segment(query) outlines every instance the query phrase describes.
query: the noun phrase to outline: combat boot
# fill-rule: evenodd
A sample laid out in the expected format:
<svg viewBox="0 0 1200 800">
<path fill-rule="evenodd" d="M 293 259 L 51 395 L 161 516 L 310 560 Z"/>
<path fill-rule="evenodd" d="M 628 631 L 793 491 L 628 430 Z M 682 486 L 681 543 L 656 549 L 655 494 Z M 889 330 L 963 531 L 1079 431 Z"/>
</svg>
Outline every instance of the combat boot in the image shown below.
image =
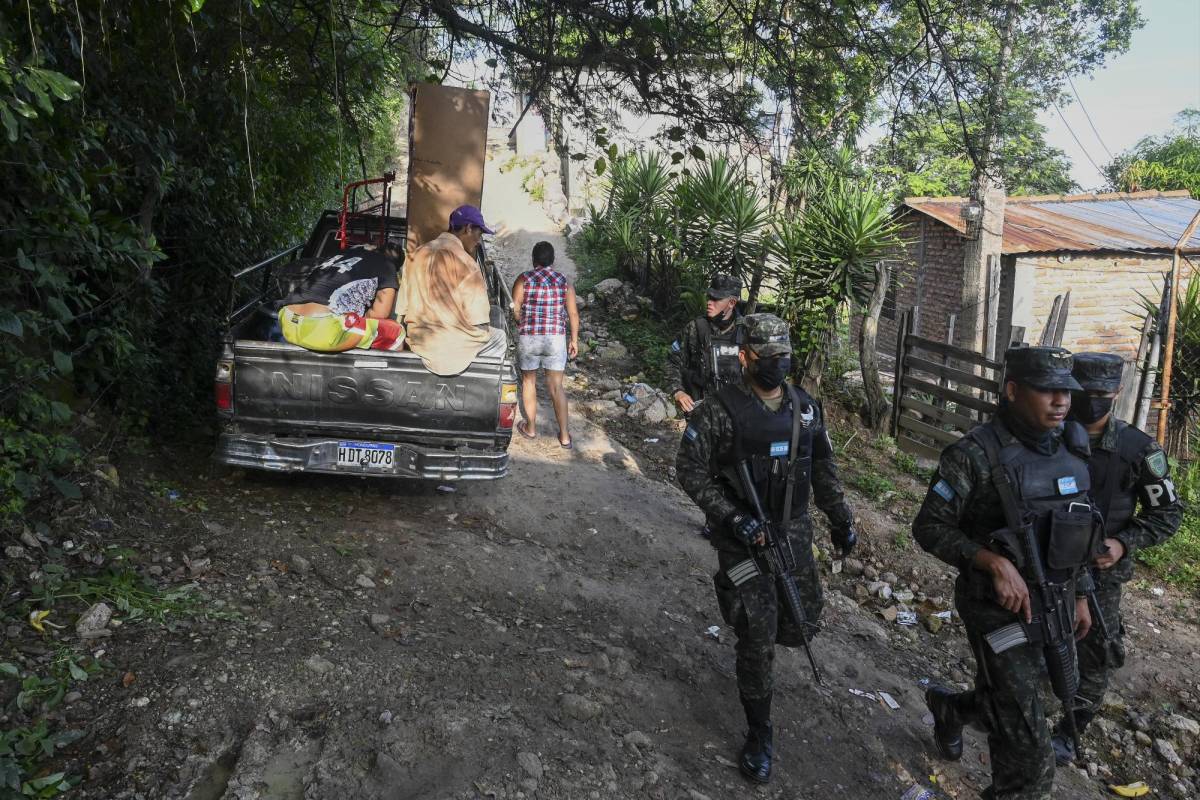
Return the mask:
<svg viewBox="0 0 1200 800">
<path fill-rule="evenodd" d="M 765 784 L 770 780 L 773 755 L 773 730 L 770 721 L 771 696 L 764 699 L 754 700 L 742 699 L 749 728 L 739 761 L 740 772 L 754 782 Z"/>
<path fill-rule="evenodd" d="M 1060 732 L 1055 732 L 1051 738 L 1051 743 L 1055 758 L 1056 765 L 1061 766 L 1066 766 L 1074 763 L 1076 759 L 1076 753 L 1073 742 L 1070 737 Z"/>
<path fill-rule="evenodd" d="M 965 721 L 959 710 L 957 701 L 958 695 L 945 687 L 930 685 L 925 692 L 926 703 L 934 719 L 934 738 L 939 754 L 946 760 L 956 761 L 961 758 L 963 750 L 962 730 Z"/>
<path fill-rule="evenodd" d="M 1078 756 L 1075 749 L 1073 740 L 1067 732 L 1065 724 L 1061 721 L 1053 732 L 1051 743 L 1057 766 L 1064 766 L 1074 763 Z M 1077 709 L 1074 714 L 1077 733 L 1082 737 L 1084 731 L 1094 718 L 1095 714 L 1091 708 Z"/>
</svg>

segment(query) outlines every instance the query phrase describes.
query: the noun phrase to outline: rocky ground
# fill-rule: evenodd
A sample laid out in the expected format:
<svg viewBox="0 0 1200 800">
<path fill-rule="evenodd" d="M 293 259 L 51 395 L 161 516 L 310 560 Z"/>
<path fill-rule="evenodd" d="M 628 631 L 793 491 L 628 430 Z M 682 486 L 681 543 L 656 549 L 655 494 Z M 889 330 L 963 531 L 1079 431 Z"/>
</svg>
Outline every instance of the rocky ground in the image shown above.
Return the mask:
<svg viewBox="0 0 1200 800">
<path fill-rule="evenodd" d="M 53 724 L 84 735 L 64 745 L 54 764 L 83 782 L 69 794 L 81 798 L 179 800 L 318 800 L 348 798 L 687 798 L 900 798 L 913 784 L 967 799 L 988 783 L 986 742 L 971 732 L 962 763 L 936 760 L 921 692 L 926 680 L 966 685 L 972 662 L 950 604 L 952 575 L 913 546 L 907 531 L 924 487 L 917 468 L 831 406 L 836 446 L 864 542 L 851 559 L 821 561 L 826 590 L 825 630 L 813 643 L 827 686 L 815 686 L 802 653 L 780 650 L 777 702 L 779 766 L 770 786 L 751 789 L 733 766 L 743 727 L 733 681 L 733 641 L 717 612 L 710 582 L 716 557 L 696 532 L 702 518 L 673 483 L 672 465 L 680 428 L 652 388 L 631 386 L 639 368 L 604 330 L 600 299 L 585 321 L 596 345 L 570 374 L 576 447 L 566 452 L 549 435 L 513 442 L 513 475 L 498 484 L 440 486 L 327 477 L 281 477 L 215 467 L 204 440 L 115 453 L 85 483 L 85 500 L 64 504 L 46 527 L 5 537 L 6 568 L 47 586 L 46 560 L 84 570 L 124 564 L 170 606 L 145 605 L 131 592 L 107 595 L 111 617 L 75 627 L 94 596 L 64 585 L 41 634 L 21 616 L 42 603 L 26 579 L 5 589 L 0 657 L 24 675 L 52 670 L 66 648 L 78 652 L 86 673 L 51 714 Z M 1104 797 L 1106 784 L 1146 780 L 1158 796 L 1197 796 L 1200 695 L 1196 600 L 1139 577 L 1128 589 L 1129 660 L 1087 741 L 1086 768 L 1060 770 L 1058 798 Z M 495 257 L 511 272 L 525 257 L 528 236 L 553 234 L 533 221 L 501 232 Z M 0 726 L 17 720 L 16 682 L 0 676 Z M 543 407 L 538 427 L 548 435 L 551 415 Z"/>
</svg>

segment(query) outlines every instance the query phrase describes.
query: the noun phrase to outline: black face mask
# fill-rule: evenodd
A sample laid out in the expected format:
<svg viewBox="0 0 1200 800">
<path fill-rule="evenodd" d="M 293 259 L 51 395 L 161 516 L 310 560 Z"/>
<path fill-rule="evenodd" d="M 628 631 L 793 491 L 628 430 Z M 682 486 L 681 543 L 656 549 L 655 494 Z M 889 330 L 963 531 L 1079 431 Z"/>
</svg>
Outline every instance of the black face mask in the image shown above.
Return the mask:
<svg viewBox="0 0 1200 800">
<path fill-rule="evenodd" d="M 791 365 L 791 356 L 762 357 L 752 363 L 750 374 L 753 381 L 765 390 L 773 390 L 782 384 L 790 371 Z"/>
<path fill-rule="evenodd" d="M 1115 398 L 1105 397 L 1096 397 L 1073 391 L 1070 416 L 1085 425 L 1089 425 L 1098 421 L 1111 412 Z"/>
</svg>

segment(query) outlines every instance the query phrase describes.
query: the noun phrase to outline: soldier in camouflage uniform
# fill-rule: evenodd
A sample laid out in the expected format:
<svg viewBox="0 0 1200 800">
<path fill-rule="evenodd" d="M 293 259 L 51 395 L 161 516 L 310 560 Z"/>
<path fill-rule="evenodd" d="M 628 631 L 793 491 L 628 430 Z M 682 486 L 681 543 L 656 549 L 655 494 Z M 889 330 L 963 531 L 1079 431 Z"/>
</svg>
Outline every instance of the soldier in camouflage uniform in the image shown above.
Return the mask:
<svg viewBox="0 0 1200 800">
<path fill-rule="evenodd" d="M 741 369 L 738 357 L 739 331 L 737 324 L 740 315 L 736 308 L 741 290 L 740 282 L 735 277 L 724 274 L 713 275 L 707 294 L 706 316 L 691 320 L 670 347 L 665 370 L 667 391 L 671 394 L 684 414 L 690 414 L 697 403 L 713 393 L 722 383 L 741 382 Z"/>
<path fill-rule="evenodd" d="M 1085 634 L 1090 623 L 1084 584 L 1076 582 L 1086 574 L 1085 565 L 1098 546 L 1099 517 L 1088 504 L 1087 435 L 1078 423 L 1064 421 L 1070 405 L 1070 391 L 1080 389 L 1071 372 L 1071 355 L 1060 348 L 1033 347 L 1009 350 L 1006 356 L 1005 400 L 993 420 L 978 427 L 943 451 L 929 490 L 912 528 L 922 548 L 959 570 L 954 603 L 965 625 L 977 665 L 975 689 L 958 693 L 932 685 L 925 696 L 935 721 L 935 741 L 941 756 L 954 761 L 962 757 L 962 725 L 975 722 L 987 731 L 993 783 L 982 795 L 993 800 L 1048 800 L 1056 770 L 1045 706 L 1038 692 L 1046 666 L 1041 645 L 1029 642 L 995 653 L 984 637 L 1018 620 L 1029 624 L 1036 606 L 1026 581 L 1013 561 L 1021 558 L 1009 548 L 1012 540 L 997 490 L 991 480 L 993 463 L 1009 473 L 1022 515 L 1033 520 L 1044 552 L 1060 514 L 1083 513 L 1083 525 L 1063 531 L 1062 542 L 1075 547 L 1067 566 L 1048 573 L 1063 595 L 1075 594 L 1075 637 Z"/>
<path fill-rule="evenodd" d="M 676 459 L 680 485 L 706 514 L 720 566 L 713 580 L 722 617 L 735 630 L 737 685 L 749 728 L 739 767 L 752 781 L 768 782 L 774 753 L 770 713 L 773 685 L 772 668 L 775 644 L 798 646 L 815 634 L 824 601 L 812 549 L 812 526 L 808 511 L 809 490 L 831 523 L 833 542 L 845 555 L 857 542 L 851 513 L 845 504 L 820 406 L 803 391 L 784 382 L 790 367 L 790 340 L 786 324 L 771 314 L 744 316 L 739 354 L 744 381 L 718 389 L 689 421 Z M 737 463 L 747 461 L 757 493 L 781 538 L 785 539 L 795 556 L 797 567 L 791 572 L 801 596 L 808 628 L 801 631 L 791 618 L 761 555 L 762 531 L 736 475 Z"/>
<path fill-rule="evenodd" d="M 1112 415 L 1112 404 L 1120 389 L 1124 363 L 1119 356 L 1101 353 L 1076 353 L 1073 373 L 1083 390 L 1073 394 L 1070 416 L 1086 427 L 1090 437 L 1091 455 L 1089 462 L 1093 497 L 1105 519 L 1104 549 L 1094 562 L 1092 574 L 1096 590 L 1095 599 L 1105 624 L 1101 626 L 1098 619 L 1087 636 L 1077 644 L 1081 684 L 1075 702 L 1075 721 L 1081 733 L 1094 717 L 1107 688 L 1110 672 L 1123 666 L 1125 657 L 1120 609 L 1122 585 L 1132 577 L 1135 552 L 1164 542 L 1177 531 L 1184 511 L 1171 482 L 1167 457 L 1154 438 Z M 1051 741 L 1059 764 L 1069 763 L 1076 758 L 1072 741 L 1059 727 Z"/>
</svg>

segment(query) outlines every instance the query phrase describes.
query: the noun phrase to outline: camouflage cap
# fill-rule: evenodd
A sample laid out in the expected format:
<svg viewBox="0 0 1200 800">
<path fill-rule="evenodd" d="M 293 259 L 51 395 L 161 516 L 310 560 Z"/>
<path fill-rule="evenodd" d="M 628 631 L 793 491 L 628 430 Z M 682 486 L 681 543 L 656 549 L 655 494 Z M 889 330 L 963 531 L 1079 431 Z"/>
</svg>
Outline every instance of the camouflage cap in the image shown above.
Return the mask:
<svg viewBox="0 0 1200 800">
<path fill-rule="evenodd" d="M 760 357 L 766 357 L 791 354 L 790 334 L 787 324 L 775 315 L 767 313 L 757 313 L 741 317 L 739 322 L 744 331 L 743 344 Z"/>
<path fill-rule="evenodd" d="M 710 299 L 716 300 L 725 299 L 731 297 L 740 297 L 741 289 L 741 285 L 740 280 L 733 276 L 728 274 L 718 273 L 713 276 L 708 287 L 707 294 Z"/>
<path fill-rule="evenodd" d="M 1066 349 L 1055 347 L 1039 347 L 1010 348 L 1005 354 L 1005 380 L 1011 380 L 1040 389 L 1057 389 L 1075 391 L 1080 390 L 1081 386 L 1072 375 L 1073 361 L 1072 354 Z"/>
<path fill-rule="evenodd" d="M 1076 353 L 1073 358 L 1074 362 L 1072 373 L 1085 391 L 1117 392 L 1120 387 L 1124 368 L 1124 359 L 1114 354 L 1094 352 Z"/>
</svg>

